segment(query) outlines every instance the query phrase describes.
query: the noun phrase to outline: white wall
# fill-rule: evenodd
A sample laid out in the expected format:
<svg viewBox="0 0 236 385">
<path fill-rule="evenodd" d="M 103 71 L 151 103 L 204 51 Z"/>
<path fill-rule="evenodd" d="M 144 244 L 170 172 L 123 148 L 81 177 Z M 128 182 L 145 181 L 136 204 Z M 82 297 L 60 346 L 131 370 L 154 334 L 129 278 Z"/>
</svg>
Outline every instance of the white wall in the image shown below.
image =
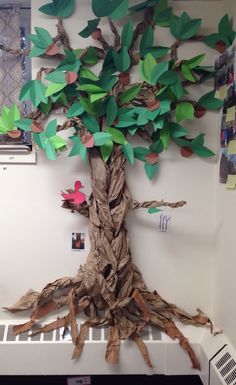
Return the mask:
<svg viewBox="0 0 236 385">
<path fill-rule="evenodd" d="M 235 296 L 236 289 L 235 268 L 236 259 L 235 242 L 235 224 L 236 210 L 235 199 L 236 199 L 234 190 L 227 190 L 225 185 L 218 182 L 219 176 L 219 166 L 218 164 L 215 183 L 217 196 L 215 211 L 216 211 L 216 239 L 215 243 L 216 255 L 214 266 L 214 297 L 213 301 L 214 305 L 213 318 L 223 328 L 224 332 L 236 349 L 236 340 L 235 321 L 236 317 Z M 222 15 L 228 13 L 233 19 L 234 29 L 236 29 L 236 4 L 234 0 L 226 0 L 222 3 L 223 7 Z"/>
<path fill-rule="evenodd" d="M 162 157 L 160 172 L 157 178 L 151 183 L 146 179 L 142 164 L 137 162 L 133 168 L 127 167 L 127 178 L 134 197 L 139 200 L 165 199 L 171 201 L 186 199 L 188 206 L 171 212 L 172 221 L 169 233 L 159 233 L 158 228 L 159 214 L 149 215 L 144 211 L 129 214 L 128 222 L 133 258 L 142 271 L 149 288 L 158 290 L 162 296 L 192 312 L 198 307 L 212 315 L 212 300 L 215 228 L 215 217 L 217 156 L 211 160 L 205 160 L 194 157 L 190 159 L 181 158 L 175 146 Z M 70 159 L 62 156 L 55 162 L 49 162 L 40 152 L 36 166 L 12 165 L 0 166 L 0 205 L 1 235 L 0 306 L 10 305 L 30 288 L 40 290 L 45 284 L 62 276 L 74 275 L 79 265 L 84 262 L 89 247 L 87 243 L 85 253 L 78 253 L 70 251 L 71 232 L 86 228 L 86 220 L 61 208 L 60 190 L 73 186 L 75 179 L 80 179 L 86 187 L 86 194 L 90 189 L 90 181 L 88 175 L 88 168 L 77 158 Z M 221 15 L 221 2 L 215 1 L 179 1 L 172 3 L 180 13 L 185 9 L 193 17 L 201 17 L 203 21 L 203 32 L 213 31 Z M 72 46 L 78 48 L 87 45 L 88 41 L 79 37 L 78 33 L 85 25 L 87 19 L 92 18 L 88 0 L 81 0 L 77 6 L 77 12 L 72 19 L 65 20 L 65 26 L 71 37 Z M 214 151 L 218 150 L 218 113 L 208 113 L 205 117 L 197 122 L 197 126 L 206 134 L 206 142 Z M 56 21 L 38 12 L 37 8 L 46 0 L 32 1 L 32 25 L 44 27 L 54 35 Z M 213 64 L 214 52 L 199 42 L 180 50 L 188 58 L 203 52 L 207 53 L 206 64 Z M 41 66 L 52 65 L 47 60 L 35 59 L 33 63 L 33 74 Z M 162 45 L 170 44 L 170 37 L 165 29 L 158 33 Z M 196 132 L 196 125 L 190 124 L 191 131 Z M 5 312 L 1 312 L 1 318 L 10 317 Z M 205 86 L 200 89 L 203 94 L 209 89 Z M 111 34 L 105 29 L 105 35 Z"/>
</svg>

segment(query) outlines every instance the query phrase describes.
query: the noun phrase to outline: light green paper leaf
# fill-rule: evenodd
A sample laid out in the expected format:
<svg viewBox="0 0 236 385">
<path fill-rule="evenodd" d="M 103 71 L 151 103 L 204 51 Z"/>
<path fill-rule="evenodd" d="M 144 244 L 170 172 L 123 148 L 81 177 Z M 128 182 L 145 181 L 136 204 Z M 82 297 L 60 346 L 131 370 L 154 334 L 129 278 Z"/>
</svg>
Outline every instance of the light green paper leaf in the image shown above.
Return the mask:
<svg viewBox="0 0 236 385">
<path fill-rule="evenodd" d="M 66 146 L 67 144 L 65 140 L 59 136 L 55 135 L 57 136 L 54 136 L 50 137 L 50 141 L 53 145 L 56 150 L 60 149 Z"/>
<path fill-rule="evenodd" d="M 107 141 L 104 145 L 100 146 L 100 149 L 104 162 L 108 162 L 107 161 L 109 158 L 111 154 L 113 148 L 113 144 L 112 140 L 107 140 Z"/>
<path fill-rule="evenodd" d="M 176 115 L 176 119 L 178 123 L 179 122 L 183 120 L 188 119 L 193 120 L 194 118 L 194 108 L 192 104 L 188 102 L 183 102 L 178 104 L 175 111 Z"/>
<path fill-rule="evenodd" d="M 141 85 L 139 84 L 137 84 L 133 86 L 124 91 L 120 96 L 120 100 L 122 104 L 128 103 L 129 102 L 133 100 L 138 94 L 141 88 Z"/>
<path fill-rule="evenodd" d="M 126 141 L 126 139 L 123 133 L 119 130 L 115 128 L 111 127 L 107 127 L 106 130 L 106 132 L 110 134 L 111 136 L 112 141 L 119 144 L 124 144 Z"/>
<path fill-rule="evenodd" d="M 181 66 L 181 70 L 184 77 L 188 80 L 194 83 L 196 82 L 196 80 L 192 74 L 192 73 L 188 65 L 184 64 Z"/>
<path fill-rule="evenodd" d="M 97 81 L 99 79 L 90 69 L 85 67 L 86 66 L 82 66 L 80 69 L 80 73 L 79 74 L 80 78 L 88 79 L 93 81 Z"/>
<path fill-rule="evenodd" d="M 67 85 L 67 83 L 52 83 L 47 87 L 45 95 L 47 97 L 53 95 L 58 92 L 65 88 Z"/>
<path fill-rule="evenodd" d="M 102 92 L 100 93 L 96 93 L 92 94 L 89 96 L 91 103 L 93 103 L 101 99 L 107 95 L 107 92 Z"/>
<path fill-rule="evenodd" d="M 102 132 L 97 132 L 93 134 L 94 139 L 96 147 L 97 146 L 101 146 L 107 143 L 107 141 L 112 139 L 112 135 L 110 133 Z"/>
</svg>

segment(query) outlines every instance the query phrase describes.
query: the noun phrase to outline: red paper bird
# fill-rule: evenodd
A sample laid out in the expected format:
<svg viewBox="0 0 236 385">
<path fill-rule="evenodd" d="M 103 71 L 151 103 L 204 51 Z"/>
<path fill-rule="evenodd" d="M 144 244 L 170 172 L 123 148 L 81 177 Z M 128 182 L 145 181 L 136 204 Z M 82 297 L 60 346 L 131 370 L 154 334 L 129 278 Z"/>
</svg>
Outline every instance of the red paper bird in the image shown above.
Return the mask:
<svg viewBox="0 0 236 385">
<path fill-rule="evenodd" d="M 67 193 L 69 194 L 63 193 L 61 193 L 62 196 L 64 200 L 71 200 L 72 203 L 78 205 L 82 203 L 86 200 L 86 195 L 79 191 L 79 190 L 84 187 L 81 183 L 80 181 L 76 181 L 74 185 L 75 190 L 74 191 L 73 193 Z"/>
</svg>

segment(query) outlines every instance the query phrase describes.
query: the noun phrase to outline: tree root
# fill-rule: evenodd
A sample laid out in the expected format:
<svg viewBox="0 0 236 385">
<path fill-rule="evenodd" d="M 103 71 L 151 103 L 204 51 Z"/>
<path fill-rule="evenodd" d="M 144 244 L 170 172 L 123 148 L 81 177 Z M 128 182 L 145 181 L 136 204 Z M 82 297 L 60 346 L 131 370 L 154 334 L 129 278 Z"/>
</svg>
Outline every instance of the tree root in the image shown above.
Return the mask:
<svg viewBox="0 0 236 385">
<path fill-rule="evenodd" d="M 194 317 L 176 306 L 162 299 L 157 292 L 141 291 L 135 288 L 129 297 L 123 298 L 109 306 L 102 298 L 96 299 L 91 296 L 86 295 L 83 282 L 77 276 L 75 279 L 67 278 L 63 278 L 49 284 L 43 289 L 41 293 L 37 293 L 32 290 L 25 294 L 13 307 L 5 308 L 9 311 L 13 313 L 31 308 L 32 310 L 31 316 L 29 321 L 23 324 L 14 326 L 13 331 L 15 335 L 28 331 L 31 331 L 30 337 L 40 333 L 45 333 L 63 327 L 65 331 L 71 326 L 71 334 L 74 347 L 72 358 L 77 360 L 82 352 L 89 327 L 98 327 L 105 326 L 109 327 L 109 334 L 105 358 L 108 363 L 117 363 L 119 356 L 120 340 L 130 339 L 134 341 L 139 349 L 148 367 L 153 367 L 145 344 L 139 335 L 143 328 L 148 324 L 159 328 L 173 339 L 178 339 L 180 345 L 186 352 L 189 356 L 193 368 L 200 370 L 200 366 L 196 356 L 187 339 L 176 326 L 174 322 L 174 318 L 185 324 L 200 325 L 206 325 L 210 326 L 212 331 L 212 324 L 209 318 L 199 311 Z M 69 309 L 68 314 L 40 327 L 38 321 L 57 309 L 66 305 Z M 78 330 L 77 317 L 82 311 L 87 315 L 87 319 L 83 325 Z"/>
</svg>

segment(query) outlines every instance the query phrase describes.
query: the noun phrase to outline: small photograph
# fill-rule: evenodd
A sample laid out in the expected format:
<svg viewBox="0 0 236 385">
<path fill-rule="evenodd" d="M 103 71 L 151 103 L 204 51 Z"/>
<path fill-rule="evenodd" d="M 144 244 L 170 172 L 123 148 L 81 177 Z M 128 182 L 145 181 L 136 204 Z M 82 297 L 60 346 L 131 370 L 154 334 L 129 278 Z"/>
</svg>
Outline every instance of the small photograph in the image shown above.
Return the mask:
<svg viewBox="0 0 236 385">
<path fill-rule="evenodd" d="M 77 233 L 73 232 L 72 235 L 72 250 L 79 251 L 83 251 L 85 248 L 85 233 L 83 232 Z"/>
<path fill-rule="evenodd" d="M 219 179 L 220 183 L 227 183 L 228 174 L 229 175 L 236 175 L 236 154 L 228 154 L 228 153 L 227 149 L 223 149 L 220 164 L 220 172 Z"/>
<path fill-rule="evenodd" d="M 222 117 L 221 128 L 220 136 L 220 140 L 221 148 L 227 148 L 230 141 L 236 139 L 236 120 L 232 121 L 226 121 L 226 115 L 225 113 Z"/>
<path fill-rule="evenodd" d="M 224 54 L 219 56 L 215 61 L 215 68 L 217 71 L 215 78 L 215 89 L 218 90 L 225 85 L 229 87 L 233 85 L 235 78 L 235 52 L 234 47 L 230 47 Z"/>
</svg>

